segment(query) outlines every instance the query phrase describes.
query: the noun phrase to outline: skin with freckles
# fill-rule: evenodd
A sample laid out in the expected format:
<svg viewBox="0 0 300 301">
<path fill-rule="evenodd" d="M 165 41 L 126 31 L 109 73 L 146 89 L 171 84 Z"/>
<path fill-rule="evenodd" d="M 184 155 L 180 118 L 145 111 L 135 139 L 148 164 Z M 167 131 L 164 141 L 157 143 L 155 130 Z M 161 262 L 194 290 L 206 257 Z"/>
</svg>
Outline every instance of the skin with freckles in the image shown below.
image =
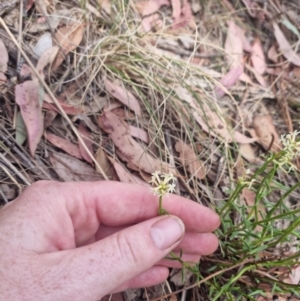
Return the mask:
<svg viewBox="0 0 300 301">
<path fill-rule="evenodd" d="M 40 181 L 27 188 L 21 196 L 3 207 L 0 211 L 0 300 L 31 300 L 63 300 L 94 301 L 110 293 L 124 290 L 128 288 L 150 286 L 164 281 L 168 276 L 168 267 L 181 267 L 178 262 L 164 259 L 172 249 L 177 255 L 182 249 L 184 261 L 197 262 L 201 256 L 213 253 L 218 245 L 218 240 L 212 232 L 218 228 L 220 221 L 218 215 L 211 210 L 194 202 L 175 195 L 164 196 L 164 207 L 171 216 L 157 216 L 158 208 L 158 199 L 149 188 L 140 186 L 115 182 L 88 182 L 64 183 Z M 161 233 L 158 247 L 152 233 Z"/>
</svg>

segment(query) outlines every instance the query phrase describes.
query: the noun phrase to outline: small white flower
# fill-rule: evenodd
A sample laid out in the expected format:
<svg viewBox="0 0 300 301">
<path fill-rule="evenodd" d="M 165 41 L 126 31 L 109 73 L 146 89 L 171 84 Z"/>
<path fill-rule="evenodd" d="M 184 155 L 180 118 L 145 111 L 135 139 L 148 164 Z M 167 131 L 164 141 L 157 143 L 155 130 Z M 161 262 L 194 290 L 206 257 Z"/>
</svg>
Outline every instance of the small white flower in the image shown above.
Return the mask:
<svg viewBox="0 0 300 301">
<path fill-rule="evenodd" d="M 167 193 L 171 193 L 175 191 L 175 186 L 176 188 L 175 181 L 176 180 L 173 174 L 169 173 L 162 173 L 158 171 L 157 171 L 153 173 L 152 172 L 152 177 L 150 183 L 155 186 L 153 189 L 154 193 L 158 195 L 158 196 L 162 196 L 166 194 Z"/>
<path fill-rule="evenodd" d="M 299 135 L 300 131 L 295 130 L 295 131 L 288 134 L 282 135 L 280 140 L 283 146 L 283 153 L 281 157 L 277 160 L 273 160 L 278 166 L 280 168 L 284 170 L 285 172 L 284 166 L 288 166 L 289 168 L 287 172 L 291 171 L 292 170 L 296 168 L 292 162 L 293 159 L 300 156 L 300 141 L 297 141 L 297 136 Z"/>
<path fill-rule="evenodd" d="M 248 180 L 246 176 L 243 176 L 238 178 L 238 182 L 242 185 L 248 186 L 246 187 L 249 189 L 251 189 L 253 185 L 253 183 L 254 185 L 256 181 L 257 183 L 257 180 L 253 178 L 253 179 Z M 247 172 L 246 170 L 246 174 L 247 176 Z"/>
</svg>

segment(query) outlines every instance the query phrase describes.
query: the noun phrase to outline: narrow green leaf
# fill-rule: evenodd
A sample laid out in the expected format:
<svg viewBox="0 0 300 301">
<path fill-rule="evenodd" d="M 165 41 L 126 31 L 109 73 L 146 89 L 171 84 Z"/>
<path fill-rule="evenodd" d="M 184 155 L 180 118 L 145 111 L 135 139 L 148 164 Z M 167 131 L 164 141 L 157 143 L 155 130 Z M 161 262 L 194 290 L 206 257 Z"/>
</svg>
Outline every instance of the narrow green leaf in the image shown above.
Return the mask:
<svg viewBox="0 0 300 301">
<path fill-rule="evenodd" d="M 20 112 L 18 112 L 16 118 L 16 138 L 15 138 L 18 145 L 23 145 L 23 144 L 27 138 L 27 134 L 25 124 L 22 117 Z"/>
</svg>

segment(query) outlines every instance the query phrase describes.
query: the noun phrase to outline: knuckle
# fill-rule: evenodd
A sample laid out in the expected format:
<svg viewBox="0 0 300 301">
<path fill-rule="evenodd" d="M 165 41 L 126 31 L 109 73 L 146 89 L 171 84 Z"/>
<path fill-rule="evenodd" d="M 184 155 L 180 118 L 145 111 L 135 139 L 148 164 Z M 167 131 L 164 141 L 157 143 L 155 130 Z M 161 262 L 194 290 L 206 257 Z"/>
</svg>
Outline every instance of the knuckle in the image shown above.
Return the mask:
<svg viewBox="0 0 300 301">
<path fill-rule="evenodd" d="M 141 263 L 142 255 L 140 250 L 137 245 L 136 240 L 137 239 L 131 236 L 132 235 L 127 235 L 121 232 L 117 235 L 116 241 L 117 239 L 117 246 L 119 250 L 121 256 L 123 260 L 126 260 L 127 264 L 131 265 L 132 266 L 138 265 Z"/>
<path fill-rule="evenodd" d="M 54 182 L 53 181 L 41 180 L 36 182 L 35 182 L 31 185 L 29 186 L 27 190 L 29 191 L 39 189 L 43 189 L 47 187 L 52 186 Z"/>
</svg>

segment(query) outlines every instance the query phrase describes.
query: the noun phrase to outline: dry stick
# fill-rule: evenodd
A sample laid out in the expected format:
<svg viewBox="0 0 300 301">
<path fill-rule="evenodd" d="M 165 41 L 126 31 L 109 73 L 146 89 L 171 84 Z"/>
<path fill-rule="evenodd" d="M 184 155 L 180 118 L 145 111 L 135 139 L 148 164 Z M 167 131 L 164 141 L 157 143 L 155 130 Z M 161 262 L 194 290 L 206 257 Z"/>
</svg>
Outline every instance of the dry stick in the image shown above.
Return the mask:
<svg viewBox="0 0 300 301">
<path fill-rule="evenodd" d="M 11 163 L 1 152 L 0 154 L 0 158 L 5 164 L 7 166 L 17 175 L 18 175 L 19 178 L 28 186 L 32 185 L 31 184 L 19 170 L 18 172 L 18 170 L 15 166 L 14 167 Z"/>
<path fill-rule="evenodd" d="M 9 140 L 9 134 L 7 134 L 7 137 L 0 129 L 0 138 L 3 139 L 5 146 L 14 152 L 23 160 L 23 164 L 25 165 L 27 169 L 32 169 L 36 174 L 44 179 L 42 176 L 42 174 L 47 177 L 48 180 L 52 180 L 51 176 L 41 167 L 43 165 L 36 162 L 36 167 L 28 158 L 28 154 L 24 155 L 24 151 L 23 153 L 14 143 Z M 1 125 L 0 127 L 1 129 Z M 40 172 L 41 170 L 41 174 Z"/>
<path fill-rule="evenodd" d="M 22 43 L 22 33 L 23 25 L 22 27 L 23 23 L 23 0 L 20 1 L 20 5 L 19 22 L 19 26 L 18 41 L 21 46 Z M 17 66 L 18 69 L 19 67 L 19 66 L 21 58 L 21 53 L 19 49 L 18 49 Z"/>
<path fill-rule="evenodd" d="M 6 25 L 3 19 L 0 16 L 0 22 L 3 27 L 10 37 L 25 59 L 36 75 L 44 88 L 58 108 L 61 114 L 66 120 L 70 126 L 72 130 L 82 144 L 85 150 L 88 154 L 106 181 L 108 178 L 103 170 L 89 150 L 86 145 L 82 138 L 75 127 L 70 119 L 65 112 L 48 86 L 44 80 L 37 71 L 36 69 L 25 53 L 22 49 L 13 35 L 9 29 Z"/>
<path fill-rule="evenodd" d="M 0 188 L 0 194 L 2 198 L 3 199 L 5 204 L 9 203 L 8 202 L 8 200 L 6 196 L 2 190 L 2 188 Z"/>
<path fill-rule="evenodd" d="M 158 298 L 152 299 L 149 301 L 157 301 L 162 299 L 163 297 L 164 299 L 176 294 L 180 293 L 186 290 L 188 290 L 197 286 L 221 274 L 229 271 L 247 263 L 255 263 L 255 260 L 251 259 L 245 261 L 234 265 L 230 267 L 226 268 L 214 273 L 203 279 L 193 284 L 182 289 L 176 291 L 170 294 L 165 295 Z"/>
</svg>

